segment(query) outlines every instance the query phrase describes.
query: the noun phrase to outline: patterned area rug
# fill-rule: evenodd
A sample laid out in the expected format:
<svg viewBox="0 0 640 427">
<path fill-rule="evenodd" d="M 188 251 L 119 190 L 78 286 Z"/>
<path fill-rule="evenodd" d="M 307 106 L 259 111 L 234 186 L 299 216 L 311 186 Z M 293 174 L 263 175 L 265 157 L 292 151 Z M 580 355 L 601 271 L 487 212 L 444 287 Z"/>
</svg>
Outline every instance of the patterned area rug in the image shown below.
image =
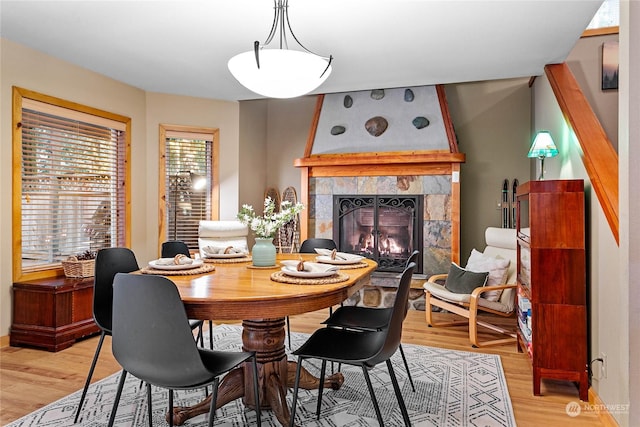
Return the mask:
<svg viewBox="0 0 640 427">
<path fill-rule="evenodd" d="M 507 427 L 516 425 L 503 371 L 499 356 L 403 344 L 417 391 L 412 391 L 399 352 L 393 357 L 392 361 L 413 426 L 494 426 Z M 378 425 L 361 369 L 343 365 L 344 384 L 339 391 L 324 390 L 320 420 L 315 419 L 317 391 L 300 390 L 296 418 L 296 425 L 318 427 L 361 427 Z M 107 424 L 120 374 L 118 373 L 92 384 L 77 426 L 103 426 Z M 43 427 L 73 426 L 73 418 L 81 394 L 80 390 L 8 425 L 12 427 L 38 426 Z M 145 387 L 134 377 L 128 376 L 117 413 L 116 426 L 148 426 Z M 371 378 L 386 426 L 403 426 L 402 418 L 385 365 L 381 364 L 370 371 Z M 255 411 L 244 408 L 240 399 L 224 406 L 216 412 L 215 426 L 233 427 L 255 425 Z M 214 349 L 240 349 L 240 326 L 222 325 L 214 329 Z M 169 425 L 163 420 L 168 403 L 168 392 L 153 387 L 153 425 Z M 183 406 L 195 404 L 204 398 L 204 390 L 177 391 L 173 404 Z M 269 410 L 262 412 L 262 425 L 270 427 L 280 425 Z M 187 421 L 186 426 L 207 426 L 207 413 Z M 296 349 L 308 335 L 292 332 L 292 346 Z M 318 374 L 320 363 L 305 362 L 304 367 L 314 374 Z"/>
</svg>

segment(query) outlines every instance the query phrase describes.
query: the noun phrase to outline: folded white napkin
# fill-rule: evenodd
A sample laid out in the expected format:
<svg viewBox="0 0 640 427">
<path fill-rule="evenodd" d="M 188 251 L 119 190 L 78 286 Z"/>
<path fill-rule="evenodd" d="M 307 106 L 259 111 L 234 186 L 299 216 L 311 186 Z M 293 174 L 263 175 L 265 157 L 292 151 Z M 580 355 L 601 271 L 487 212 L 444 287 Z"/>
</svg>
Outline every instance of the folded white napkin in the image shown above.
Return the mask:
<svg viewBox="0 0 640 427">
<path fill-rule="evenodd" d="M 337 252 L 336 255 L 336 259 L 339 260 L 360 260 L 363 258 L 362 256 L 348 253 L 341 252 Z M 317 248 L 313 249 L 320 255 L 327 256 L 331 256 L 333 251 L 328 249 Z"/>
<path fill-rule="evenodd" d="M 207 255 L 220 255 L 225 253 L 226 247 L 205 246 L 202 249 L 206 256 Z M 227 253 L 230 254 L 246 254 L 246 251 L 242 248 L 230 247 Z"/>
<path fill-rule="evenodd" d="M 337 272 L 340 269 L 336 266 L 327 264 L 304 261 L 304 270 L 302 271 L 313 273 L 321 273 L 335 271 Z M 300 261 L 292 260 L 284 260 L 280 262 L 289 270 L 297 271 L 297 267 Z"/>
<path fill-rule="evenodd" d="M 191 264 L 195 261 L 194 260 L 190 258 L 185 255 L 185 256 L 180 257 L 164 258 L 160 258 L 154 262 L 158 265 L 187 265 Z M 176 261 L 177 258 L 177 263 Z"/>
</svg>

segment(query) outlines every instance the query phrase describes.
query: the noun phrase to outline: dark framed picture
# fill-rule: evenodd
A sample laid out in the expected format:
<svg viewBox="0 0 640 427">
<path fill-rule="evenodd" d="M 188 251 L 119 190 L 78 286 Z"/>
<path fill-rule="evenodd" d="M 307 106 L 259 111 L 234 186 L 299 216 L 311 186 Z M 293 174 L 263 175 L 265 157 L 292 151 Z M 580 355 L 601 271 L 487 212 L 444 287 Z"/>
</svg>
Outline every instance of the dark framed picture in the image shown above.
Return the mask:
<svg viewBox="0 0 640 427">
<path fill-rule="evenodd" d="M 619 48 L 618 41 L 607 41 L 603 43 L 602 50 L 602 82 L 601 86 L 602 90 L 618 89 L 618 79 L 619 67 L 618 50 Z"/>
</svg>

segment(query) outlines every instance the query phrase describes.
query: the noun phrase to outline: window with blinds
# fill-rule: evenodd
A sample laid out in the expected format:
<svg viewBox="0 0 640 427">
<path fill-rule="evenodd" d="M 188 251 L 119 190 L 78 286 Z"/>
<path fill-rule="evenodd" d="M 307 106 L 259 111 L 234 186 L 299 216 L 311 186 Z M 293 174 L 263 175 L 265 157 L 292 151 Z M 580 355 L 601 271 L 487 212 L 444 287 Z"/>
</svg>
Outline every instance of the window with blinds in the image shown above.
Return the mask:
<svg viewBox="0 0 640 427">
<path fill-rule="evenodd" d="M 50 103 L 56 101 L 50 98 L 45 102 L 19 96 L 21 102 L 20 119 L 17 125 L 19 129 L 21 157 L 18 161 L 20 170 L 19 192 L 21 273 L 61 268 L 60 262 L 71 256 L 108 247 L 125 245 L 125 216 L 126 194 L 125 187 L 126 133 L 127 123 L 94 115 L 100 113 L 94 109 L 91 114 Z"/>
<path fill-rule="evenodd" d="M 191 250 L 198 249 L 198 230 L 200 221 L 213 218 L 213 210 L 217 211 L 217 201 L 213 195 L 215 168 L 217 130 L 205 131 L 201 129 L 193 129 L 183 128 L 179 130 L 164 129 L 164 150 L 165 154 L 164 177 L 166 215 L 164 219 L 166 240 L 180 240 L 185 242 Z"/>
</svg>

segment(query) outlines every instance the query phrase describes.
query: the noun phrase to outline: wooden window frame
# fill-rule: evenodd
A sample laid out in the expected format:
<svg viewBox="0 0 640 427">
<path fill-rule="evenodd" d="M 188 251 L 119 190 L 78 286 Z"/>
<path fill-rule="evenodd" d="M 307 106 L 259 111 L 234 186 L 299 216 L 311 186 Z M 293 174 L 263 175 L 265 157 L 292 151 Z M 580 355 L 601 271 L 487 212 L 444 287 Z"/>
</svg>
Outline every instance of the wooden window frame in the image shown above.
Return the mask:
<svg viewBox="0 0 640 427">
<path fill-rule="evenodd" d="M 12 183 L 12 249 L 13 281 L 20 281 L 63 276 L 63 270 L 61 264 L 46 268 L 30 271 L 23 271 L 22 252 L 22 131 L 21 127 L 23 104 L 23 100 L 32 100 L 69 110 L 70 116 L 75 112 L 82 114 L 88 114 L 96 117 L 118 122 L 124 126 L 125 135 L 123 167 L 124 181 L 122 185 L 124 201 L 124 212 L 125 218 L 123 222 L 124 230 L 121 230 L 125 246 L 130 246 L 130 232 L 131 192 L 130 183 L 131 173 L 130 169 L 131 147 L 131 118 L 84 105 L 14 86 L 12 92 L 12 142 L 13 146 L 12 165 L 13 176 Z"/>
<path fill-rule="evenodd" d="M 213 128 L 183 125 L 159 124 L 159 167 L 158 190 L 159 198 L 158 211 L 159 227 L 158 250 L 160 253 L 160 248 L 162 243 L 167 240 L 166 223 L 167 206 L 170 201 L 166 184 L 166 141 L 168 133 L 175 132 L 190 134 L 206 134 L 212 136 L 211 165 L 211 191 L 210 195 L 211 203 L 211 212 L 209 220 L 219 220 L 219 194 L 220 190 L 219 181 L 219 128 Z"/>
</svg>

